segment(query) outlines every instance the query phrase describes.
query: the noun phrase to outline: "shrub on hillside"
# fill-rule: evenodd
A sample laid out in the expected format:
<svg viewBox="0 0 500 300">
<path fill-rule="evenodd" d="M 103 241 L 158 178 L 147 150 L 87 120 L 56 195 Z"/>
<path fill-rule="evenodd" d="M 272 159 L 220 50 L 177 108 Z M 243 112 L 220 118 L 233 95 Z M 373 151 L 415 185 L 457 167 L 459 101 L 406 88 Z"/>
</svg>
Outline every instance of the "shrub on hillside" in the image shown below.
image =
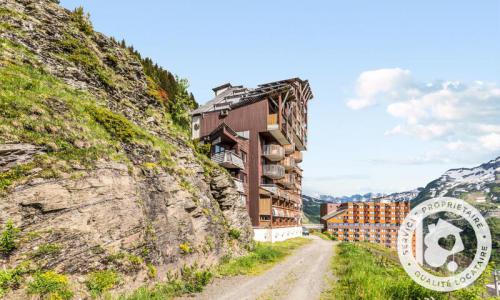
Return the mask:
<svg viewBox="0 0 500 300">
<path fill-rule="evenodd" d="M 16 227 L 15 227 L 13 222 L 12 220 L 8 220 L 4 227 L 4 228 L 0 236 L 0 251 L 4 254 L 9 254 L 17 247 L 17 243 L 16 241 L 18 237 L 19 233 L 20 230 Z"/>
</svg>

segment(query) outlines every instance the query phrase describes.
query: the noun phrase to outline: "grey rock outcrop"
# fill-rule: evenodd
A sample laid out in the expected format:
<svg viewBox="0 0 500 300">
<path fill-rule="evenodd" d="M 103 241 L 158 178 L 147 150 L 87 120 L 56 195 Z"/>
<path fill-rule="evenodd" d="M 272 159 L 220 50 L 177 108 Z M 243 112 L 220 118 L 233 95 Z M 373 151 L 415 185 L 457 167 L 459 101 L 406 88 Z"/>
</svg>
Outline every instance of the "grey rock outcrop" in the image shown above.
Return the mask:
<svg viewBox="0 0 500 300">
<path fill-rule="evenodd" d="M 0 144 L 0 172 L 4 172 L 17 165 L 25 163 L 32 161 L 34 156 L 39 153 L 43 153 L 43 148 L 35 145 L 29 144 L 21 143 L 19 144 Z"/>
<path fill-rule="evenodd" d="M 75 27 L 71 12 L 48 0 L 0 0 L 0 5 L 7 13 L 0 15 L 0 20 L 8 30 L 0 30 L 0 38 L 18 46 L 4 47 L 0 53 L 0 67 L 9 64 L 24 64 L 56 78 L 72 91 L 77 90 L 91 95 L 110 111 L 124 117 L 144 133 L 169 144 L 168 155 L 154 144 L 122 140 L 112 143 L 122 159 L 101 158 L 81 164 L 78 157 L 63 158 L 58 145 L 47 138 L 30 140 L 20 132 L 19 123 L 15 120 L 0 124 L 0 173 L 8 179 L 0 183 L 0 225 L 11 219 L 20 230 L 17 248 L 0 259 L 0 268 L 14 268 L 22 262 L 31 261 L 38 268 L 68 274 L 75 285 L 82 284 L 85 275 L 96 270 L 113 269 L 121 273 L 124 281 L 121 290 L 132 290 L 147 281 L 163 280 L 168 271 L 174 271 L 185 265 L 207 266 L 216 263 L 221 257 L 243 253 L 250 244 L 253 232 L 245 205 L 241 200 L 229 175 L 200 157 L 185 136 L 171 131 L 163 112 L 164 107 L 148 91 L 148 81 L 141 64 L 136 57 L 113 40 L 95 31 L 85 33 Z M 64 56 L 63 51 L 67 40 L 73 40 L 84 46 L 113 79 L 113 85 L 106 85 L 93 70 Z M 92 128 L 68 128 L 68 123 L 56 126 L 46 123 L 44 128 L 27 128 L 38 136 L 48 131 L 52 136 L 71 135 L 69 142 L 78 155 L 87 155 L 86 150 L 95 142 L 77 134 Z M 43 98 L 44 111 L 50 111 L 50 116 L 61 119 L 72 109 L 70 104 L 56 97 Z M 157 278 L 148 277 L 147 263 L 159 269 Z M 35 105 L 30 109 L 34 119 L 38 118 L 39 108 Z M 241 233 L 238 240 L 228 234 L 233 229 Z M 26 167 L 22 172 L 10 173 L 19 166 Z M 128 257 L 140 257 L 133 264 Z M 51 245 L 51 251 L 41 251 Z M 80 297 L 89 296 L 83 292 Z M 19 298 L 27 297 L 21 293 Z"/>
</svg>

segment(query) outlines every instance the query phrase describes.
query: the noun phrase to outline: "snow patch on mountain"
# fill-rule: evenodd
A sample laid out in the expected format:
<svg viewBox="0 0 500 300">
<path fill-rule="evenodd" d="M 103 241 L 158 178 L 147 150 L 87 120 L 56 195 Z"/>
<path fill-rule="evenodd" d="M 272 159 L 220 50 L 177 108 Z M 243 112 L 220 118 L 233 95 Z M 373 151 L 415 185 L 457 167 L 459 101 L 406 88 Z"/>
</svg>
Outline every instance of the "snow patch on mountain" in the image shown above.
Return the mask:
<svg viewBox="0 0 500 300">
<path fill-rule="evenodd" d="M 436 180 L 433 185 L 429 187 L 428 194 L 429 197 L 448 196 L 457 196 L 463 193 L 474 191 L 482 191 L 488 193 L 489 191 L 488 185 L 495 182 L 500 171 L 500 156 L 494 160 L 476 167 L 470 168 L 462 168 L 449 170 Z"/>
</svg>

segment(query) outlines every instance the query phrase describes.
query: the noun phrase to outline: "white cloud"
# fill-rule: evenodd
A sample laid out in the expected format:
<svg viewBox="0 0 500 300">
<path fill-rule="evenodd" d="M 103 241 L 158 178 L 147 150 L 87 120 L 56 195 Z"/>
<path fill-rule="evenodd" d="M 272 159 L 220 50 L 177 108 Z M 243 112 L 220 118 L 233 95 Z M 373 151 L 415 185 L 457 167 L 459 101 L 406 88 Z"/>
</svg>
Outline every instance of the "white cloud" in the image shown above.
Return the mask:
<svg viewBox="0 0 500 300">
<path fill-rule="evenodd" d="M 390 104 L 387 108 L 387 111 L 392 115 L 396 117 L 407 119 L 408 123 L 412 124 L 416 124 L 420 120 L 428 117 L 428 113 L 425 109 L 421 103 L 415 100 L 410 100 L 408 101 L 403 101 Z"/>
<path fill-rule="evenodd" d="M 410 71 L 399 68 L 381 69 L 362 72 L 357 79 L 355 96 L 346 103 L 348 107 L 354 110 L 362 109 L 372 105 L 381 104 L 385 105 L 387 114 L 402 121 L 384 133 L 388 135 L 405 135 L 428 141 L 435 140 L 440 143 L 440 150 L 454 151 L 456 155 L 466 155 L 468 150 L 478 154 L 498 155 L 500 150 L 500 88 L 497 83 L 491 83 L 480 81 L 466 82 L 445 80 L 429 82 L 420 82 L 414 79 Z M 430 161 L 428 154 L 425 158 L 418 161 Z"/>
<path fill-rule="evenodd" d="M 446 144 L 446 148 L 451 151 L 456 151 L 465 150 L 468 148 L 467 144 L 461 141 L 462 140 L 456 140 L 458 141 L 449 142 Z"/>
<path fill-rule="evenodd" d="M 478 139 L 482 146 L 487 149 L 493 151 L 499 151 L 500 149 L 500 134 L 496 133 L 490 133 L 492 134 L 484 135 L 482 136 Z"/>
<path fill-rule="evenodd" d="M 445 135 L 451 131 L 452 126 L 447 124 L 429 124 L 425 125 L 417 124 L 412 126 L 404 125 L 398 125 L 391 129 L 386 131 L 385 135 L 396 135 L 401 134 L 406 135 L 415 136 L 421 139 L 426 140 L 432 139 L 437 137 L 441 137 Z"/>
<path fill-rule="evenodd" d="M 349 99 L 347 102 L 347 106 L 352 109 L 355 110 L 363 109 L 364 108 L 372 105 L 375 104 L 375 100 L 371 98 L 358 98 L 354 99 Z"/>
<path fill-rule="evenodd" d="M 476 125 L 478 130 L 485 133 L 500 133 L 500 125 L 490 124 L 478 124 Z"/>
<path fill-rule="evenodd" d="M 356 97 L 347 101 L 347 106 L 354 110 L 361 109 L 373 105 L 377 102 L 377 96 L 383 93 L 390 93 L 392 97 L 397 96 L 397 90 L 405 87 L 410 80 L 411 76 L 410 71 L 397 68 L 390 69 L 381 69 L 362 72 L 357 80 L 356 89 Z"/>
</svg>

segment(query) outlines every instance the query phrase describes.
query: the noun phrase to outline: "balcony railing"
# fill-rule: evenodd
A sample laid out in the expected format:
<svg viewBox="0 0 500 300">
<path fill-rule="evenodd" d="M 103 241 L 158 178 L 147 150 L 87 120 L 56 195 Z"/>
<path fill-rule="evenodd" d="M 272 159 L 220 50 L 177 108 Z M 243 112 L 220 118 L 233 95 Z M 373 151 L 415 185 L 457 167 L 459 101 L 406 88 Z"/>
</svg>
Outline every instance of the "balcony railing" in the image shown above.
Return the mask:
<svg viewBox="0 0 500 300">
<path fill-rule="evenodd" d="M 296 166 L 294 169 L 294 172 L 300 177 L 302 177 L 303 172 L 301 168 L 297 165 Z"/>
<path fill-rule="evenodd" d="M 292 144 L 285 145 L 284 148 L 285 152 L 287 155 L 293 153 L 295 149 L 295 144 L 291 143 Z"/>
<path fill-rule="evenodd" d="M 265 145 L 264 148 L 263 155 L 267 158 L 272 161 L 279 161 L 283 159 L 285 154 L 285 152 L 282 146 L 277 144 L 272 144 L 268 145 Z"/>
<path fill-rule="evenodd" d="M 284 165 L 285 170 L 289 170 L 293 169 L 296 165 L 294 158 L 290 156 L 289 156 L 285 158 L 283 162 L 283 167 Z"/>
<path fill-rule="evenodd" d="M 297 163 L 298 163 L 302 162 L 303 158 L 303 156 L 301 151 L 295 151 L 293 155 L 294 158 Z"/>
<path fill-rule="evenodd" d="M 244 185 L 242 181 L 240 179 L 234 178 L 233 178 L 233 180 L 235 184 L 236 190 L 241 193 L 245 193 Z"/>
<path fill-rule="evenodd" d="M 289 199 L 294 202 L 297 203 L 301 203 L 301 199 L 300 195 L 291 193 L 289 193 Z"/>
<path fill-rule="evenodd" d="M 232 169 L 236 168 L 240 169 L 244 169 L 244 164 L 242 159 L 232 151 L 223 151 L 212 155 L 211 159 L 215 162 L 226 168 Z"/>
<path fill-rule="evenodd" d="M 278 125 L 277 114 L 269 114 L 267 117 L 267 124 L 270 125 Z"/>
<path fill-rule="evenodd" d="M 282 145 L 288 145 L 292 139 L 292 133 L 283 118 L 281 124 L 278 123 L 278 114 L 269 114 L 267 117 L 267 129 L 272 136 Z"/>
<path fill-rule="evenodd" d="M 285 174 L 285 175 L 281 180 L 280 178 L 279 183 L 288 188 L 290 188 L 294 187 L 295 181 L 295 176 L 292 174 Z"/>
<path fill-rule="evenodd" d="M 262 188 L 267 191 L 274 195 L 278 195 L 278 189 L 279 189 L 277 185 L 273 184 L 261 184 L 261 188 Z"/>
<path fill-rule="evenodd" d="M 284 199 L 289 200 L 290 198 L 290 194 L 279 187 L 275 184 L 261 184 L 261 188 L 269 192 L 274 196 L 283 198 Z"/>
<path fill-rule="evenodd" d="M 263 175 L 272 179 L 279 179 L 284 177 L 285 173 L 285 169 L 283 166 L 275 164 L 276 165 L 272 165 L 266 164 L 267 165 L 263 165 L 262 172 L 263 170 Z"/>
</svg>

